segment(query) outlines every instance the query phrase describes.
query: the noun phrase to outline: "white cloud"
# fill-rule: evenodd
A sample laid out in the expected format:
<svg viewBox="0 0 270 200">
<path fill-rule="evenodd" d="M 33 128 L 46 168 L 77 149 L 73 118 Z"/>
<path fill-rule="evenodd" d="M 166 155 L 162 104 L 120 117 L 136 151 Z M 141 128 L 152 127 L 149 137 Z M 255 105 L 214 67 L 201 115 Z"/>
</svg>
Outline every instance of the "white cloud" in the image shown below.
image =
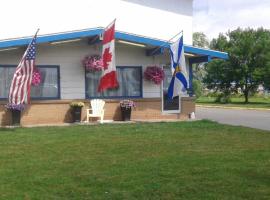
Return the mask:
<svg viewBox="0 0 270 200">
<path fill-rule="evenodd" d="M 194 0 L 194 12 L 193 31 L 201 31 L 205 33 L 211 40 L 213 37 L 217 37 L 220 32 L 226 33 L 229 30 L 233 30 L 239 27 L 243 28 L 250 27 L 255 28 L 262 27 L 270 29 L 270 1 L 268 0 L 254 1 L 256 0 L 229 0 L 225 1 L 211 0 Z"/>
<path fill-rule="evenodd" d="M 152 7 L 142 4 L 137 4 L 132 1 L 114 0 L 42 0 L 10 0 L 1 2 L 1 10 L 0 14 L 1 24 L 0 39 L 5 39 L 7 38 L 29 36 L 33 35 L 38 28 L 40 28 L 39 35 L 90 28 L 101 26 L 105 27 L 114 19 L 116 18 L 116 29 L 123 31 L 166 40 L 170 39 L 174 34 L 180 31 L 179 27 L 183 27 L 183 29 L 188 31 L 192 29 L 191 18 L 187 15 L 181 16 L 175 13 L 175 8 L 172 13 L 167 9 L 162 8 L 162 4 L 158 4 Z M 184 38 L 186 44 L 191 44 L 192 40 L 192 35 L 190 34 Z M 159 2 L 170 2 L 171 8 L 178 0 L 162 0 Z M 192 11 L 191 6 L 186 6 L 185 10 L 190 15 Z M 177 22 L 178 26 L 170 20 L 168 19 L 173 19 Z M 190 0 L 186 0 L 188 5 L 189 5 Z M 153 2 L 156 0 L 152 0 L 148 2 Z"/>
<path fill-rule="evenodd" d="M 128 15 L 137 16 L 129 22 L 135 26 L 140 26 L 142 20 L 146 21 L 151 19 L 145 18 L 135 10 L 127 10 L 121 14 L 118 11 L 119 9 L 126 10 L 118 6 L 125 6 L 126 2 L 122 2 L 119 0 L 70 0 L 66 1 L 62 0 L 10 0 L 1 2 L 1 10 L 0 14 L 1 24 L 0 39 L 6 38 L 33 35 L 37 28 L 41 28 L 39 33 L 42 34 L 80 29 L 91 27 L 105 26 L 115 17 L 121 19 L 116 23 L 119 28 L 128 31 L 136 33 L 132 27 L 128 30 L 124 29 L 124 23 Z M 259 27 L 270 28 L 270 0 L 259 0 L 261 1 L 252 0 L 194 0 L 194 15 L 193 30 L 205 32 L 209 38 L 217 37 L 220 32 L 226 33 L 230 28 L 232 30 L 240 26 L 244 28 L 249 26 L 255 28 Z M 151 31 L 147 26 L 142 34 L 149 35 Z M 164 40 L 167 33 L 164 29 Z M 161 21 L 162 24 L 166 24 L 166 22 Z M 103 13 L 107 13 L 105 16 Z"/>
</svg>

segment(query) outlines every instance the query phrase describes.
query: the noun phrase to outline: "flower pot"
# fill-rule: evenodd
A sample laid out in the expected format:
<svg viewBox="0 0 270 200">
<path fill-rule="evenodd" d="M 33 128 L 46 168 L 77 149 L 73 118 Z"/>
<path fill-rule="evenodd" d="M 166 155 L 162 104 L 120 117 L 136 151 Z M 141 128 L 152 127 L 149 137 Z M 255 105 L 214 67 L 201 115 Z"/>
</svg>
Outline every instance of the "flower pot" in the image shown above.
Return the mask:
<svg viewBox="0 0 270 200">
<path fill-rule="evenodd" d="M 81 122 L 81 108 L 83 107 L 73 107 L 72 112 L 73 118 L 73 122 Z"/>
<path fill-rule="evenodd" d="M 131 107 L 121 107 L 122 119 L 122 121 L 130 121 L 131 117 Z"/>
<path fill-rule="evenodd" d="M 12 116 L 12 120 L 11 125 L 19 126 L 20 125 L 21 111 L 19 110 L 11 110 Z"/>
</svg>

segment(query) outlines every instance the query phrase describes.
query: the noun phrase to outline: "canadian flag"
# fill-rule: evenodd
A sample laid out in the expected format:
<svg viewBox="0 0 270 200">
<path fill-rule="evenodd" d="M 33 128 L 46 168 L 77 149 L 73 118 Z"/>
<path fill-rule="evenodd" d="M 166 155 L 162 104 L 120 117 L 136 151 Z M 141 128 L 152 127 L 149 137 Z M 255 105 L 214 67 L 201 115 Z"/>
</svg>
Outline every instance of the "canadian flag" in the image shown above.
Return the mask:
<svg viewBox="0 0 270 200">
<path fill-rule="evenodd" d="M 115 63 L 115 19 L 112 24 L 111 24 L 106 28 L 105 29 L 103 34 L 103 38 L 102 45 L 103 43 L 102 56 L 103 64 L 102 75 L 99 83 L 98 92 L 101 92 L 107 89 L 116 88 L 119 86 L 117 79 L 117 75 Z"/>
</svg>

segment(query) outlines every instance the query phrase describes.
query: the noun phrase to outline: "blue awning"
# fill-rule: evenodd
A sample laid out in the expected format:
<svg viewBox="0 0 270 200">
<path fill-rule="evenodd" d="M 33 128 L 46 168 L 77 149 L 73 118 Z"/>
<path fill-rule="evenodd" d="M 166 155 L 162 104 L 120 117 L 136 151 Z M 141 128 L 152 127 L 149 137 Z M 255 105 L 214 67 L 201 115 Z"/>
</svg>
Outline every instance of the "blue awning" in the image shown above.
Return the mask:
<svg viewBox="0 0 270 200">
<path fill-rule="evenodd" d="M 64 32 L 46 35 L 41 35 L 37 37 L 37 43 L 46 43 L 62 41 L 88 37 L 97 36 L 101 34 L 104 28 L 99 27 L 97 28 L 80 30 L 78 31 Z M 143 36 L 124 32 L 116 31 L 115 35 L 116 39 L 118 39 L 141 44 L 149 45 L 153 47 L 162 47 L 167 48 L 171 44 L 166 41 L 158 39 Z M 216 51 L 208 49 L 201 48 L 188 45 L 184 45 L 184 49 L 185 53 L 188 53 L 200 56 L 207 56 L 211 59 L 216 58 L 224 59 L 228 59 L 228 54 L 224 52 Z M 19 38 L 3 40 L 0 40 L 0 49 L 10 48 L 15 47 L 28 45 L 32 38 L 33 37 L 26 37 L 22 38 Z"/>
</svg>

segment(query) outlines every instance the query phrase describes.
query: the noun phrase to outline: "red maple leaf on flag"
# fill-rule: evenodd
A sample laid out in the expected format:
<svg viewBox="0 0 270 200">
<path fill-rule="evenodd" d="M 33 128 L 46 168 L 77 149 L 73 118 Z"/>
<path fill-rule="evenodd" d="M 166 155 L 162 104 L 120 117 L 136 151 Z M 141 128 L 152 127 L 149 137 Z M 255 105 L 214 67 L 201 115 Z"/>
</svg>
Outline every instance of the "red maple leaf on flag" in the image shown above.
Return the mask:
<svg viewBox="0 0 270 200">
<path fill-rule="evenodd" d="M 105 49 L 103 55 L 103 65 L 104 69 L 107 69 L 109 65 L 108 63 L 112 61 L 112 54 L 108 51 L 111 49 L 109 47 Z"/>
</svg>

